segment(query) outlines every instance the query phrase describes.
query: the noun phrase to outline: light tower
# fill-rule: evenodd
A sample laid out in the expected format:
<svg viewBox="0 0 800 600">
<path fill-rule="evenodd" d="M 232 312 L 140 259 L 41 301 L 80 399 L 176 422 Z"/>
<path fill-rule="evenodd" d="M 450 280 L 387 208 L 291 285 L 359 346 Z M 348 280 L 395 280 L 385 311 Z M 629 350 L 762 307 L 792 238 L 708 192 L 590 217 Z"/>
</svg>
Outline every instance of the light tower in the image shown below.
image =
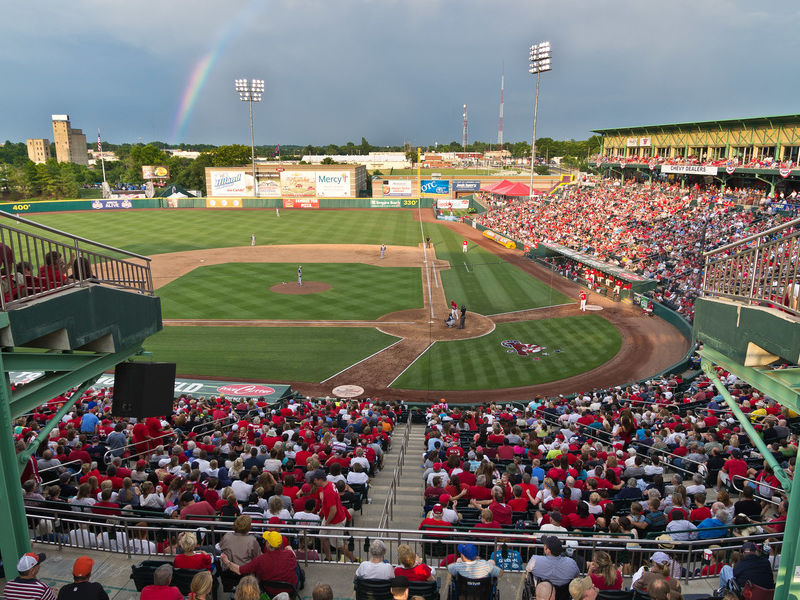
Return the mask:
<svg viewBox="0 0 800 600">
<path fill-rule="evenodd" d="M 503 60 L 501 71 L 501 80 L 500 101 L 499 114 L 498 137 L 498 145 L 501 152 L 503 148 L 503 125 L 504 103 L 504 62 Z"/>
<path fill-rule="evenodd" d="M 254 195 L 258 197 L 258 188 L 256 180 L 254 143 L 253 116 L 253 102 L 260 102 L 264 91 L 264 80 L 256 79 L 249 80 L 243 78 L 235 80 L 235 89 L 239 94 L 241 101 L 249 103 L 251 142 L 251 156 L 253 185 Z"/>
<path fill-rule="evenodd" d="M 463 119 L 462 142 L 462 147 L 466 152 L 468 140 L 468 127 L 467 110 L 467 106 L 465 103 L 463 106 Z"/>
<path fill-rule="evenodd" d="M 529 74 L 536 74 L 536 89 L 534 110 L 532 143 L 531 148 L 531 160 L 530 179 L 529 198 L 533 198 L 533 187 L 535 154 L 536 132 L 540 76 L 541 72 L 551 71 L 551 48 L 549 40 L 530 47 L 529 60 Z"/>
</svg>

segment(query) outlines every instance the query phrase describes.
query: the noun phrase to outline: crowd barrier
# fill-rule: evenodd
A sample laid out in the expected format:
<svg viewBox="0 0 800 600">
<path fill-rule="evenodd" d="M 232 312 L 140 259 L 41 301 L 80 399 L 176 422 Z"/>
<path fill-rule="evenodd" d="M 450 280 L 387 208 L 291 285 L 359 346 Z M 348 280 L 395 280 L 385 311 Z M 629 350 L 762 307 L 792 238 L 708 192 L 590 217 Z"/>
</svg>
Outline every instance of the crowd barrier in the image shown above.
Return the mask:
<svg viewBox="0 0 800 600">
<path fill-rule="evenodd" d="M 163 514 L 152 511 L 149 515 L 115 516 L 110 518 L 77 511 L 27 506 L 27 516 L 31 538 L 34 543 L 61 548 L 91 549 L 126 555 L 133 560 L 133 556 L 155 556 L 167 558 L 175 554 L 177 536 L 186 531 L 198 535 L 198 546 L 212 551 L 223 535 L 232 530 L 232 520 L 200 519 L 183 520 L 163 518 Z M 407 543 L 430 567 L 437 567 L 442 557 L 456 552 L 457 544 L 467 542 L 475 544 L 486 557 L 499 550 L 505 556 L 508 551 L 519 552 L 523 569 L 530 556 L 543 555 L 542 536 L 537 530 L 505 530 L 501 532 L 438 532 L 400 529 L 388 528 L 377 530 L 373 528 L 349 527 L 342 532 L 349 547 L 366 560 L 370 541 L 381 539 L 387 547 L 386 560 L 398 565 L 397 546 Z M 654 551 L 665 551 L 682 567 L 681 579 L 717 579 L 718 575 L 699 576 L 695 574 L 705 565 L 704 552 L 711 545 L 719 546 L 718 551 L 725 554 L 742 548 L 743 538 L 737 536 L 704 540 L 682 541 L 670 540 L 666 548 L 664 540 L 644 538 L 634 539 L 624 536 L 587 531 L 561 535 L 561 541 L 569 549 L 583 572 L 595 551 L 603 550 L 620 559 L 623 553 L 635 564 L 646 563 Z M 321 526 L 294 522 L 283 524 L 267 524 L 253 522 L 252 533 L 260 538 L 264 530 L 277 530 L 307 548 L 315 548 L 321 538 L 330 536 L 330 531 Z M 760 544 L 772 538 L 771 547 L 779 554 L 784 534 L 758 534 L 746 538 Z M 337 560 L 309 560 L 307 554 L 301 553 L 298 560 L 305 567 L 313 563 L 336 564 Z M 171 540 L 161 553 L 153 551 L 154 541 Z M 347 563 L 347 568 L 354 572 L 357 565 Z"/>
</svg>

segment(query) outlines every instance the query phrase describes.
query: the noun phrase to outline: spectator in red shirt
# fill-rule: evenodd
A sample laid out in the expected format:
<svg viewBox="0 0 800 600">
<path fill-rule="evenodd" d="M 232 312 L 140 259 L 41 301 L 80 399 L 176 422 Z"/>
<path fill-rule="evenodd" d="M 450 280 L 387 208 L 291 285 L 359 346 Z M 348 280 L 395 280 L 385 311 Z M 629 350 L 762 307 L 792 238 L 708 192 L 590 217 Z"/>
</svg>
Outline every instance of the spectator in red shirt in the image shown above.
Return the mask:
<svg viewBox="0 0 800 600">
<path fill-rule="evenodd" d="M 426 531 L 431 530 L 453 531 L 454 529 L 453 525 L 449 522 L 443 519 L 443 514 L 444 508 L 441 504 L 437 504 L 432 508 L 432 517 L 426 517 L 420 524 L 418 529 Z M 430 536 L 433 537 L 444 537 L 442 536 Z"/>
<path fill-rule="evenodd" d="M 186 519 L 192 516 L 211 516 L 216 515 L 216 511 L 214 507 L 205 500 L 199 502 L 195 502 L 193 493 L 188 491 L 183 493 L 180 499 L 180 519 Z"/>
<path fill-rule="evenodd" d="M 172 565 L 164 564 L 159 567 L 154 571 L 153 578 L 153 585 L 146 586 L 141 590 L 140 600 L 183 600 L 184 596 L 177 587 L 169 586 L 172 580 L 173 570 Z"/>
<path fill-rule="evenodd" d="M 323 525 L 330 527 L 341 528 L 341 534 L 335 531 L 330 531 L 331 536 L 322 538 L 322 549 L 327 559 L 331 560 L 331 544 L 344 554 L 353 562 L 357 562 L 356 558 L 345 542 L 343 536 L 344 528 L 349 517 L 349 513 L 344 507 L 338 492 L 332 482 L 327 481 L 325 472 L 321 469 L 313 472 L 311 476 L 311 483 L 316 487 L 321 506 L 320 511 Z"/>
<path fill-rule="evenodd" d="M 210 570 L 212 561 L 211 556 L 204 552 L 196 552 L 195 549 L 197 545 L 197 539 L 194 533 L 189 532 L 185 532 L 178 538 L 178 543 L 184 553 L 176 555 L 174 561 L 175 568 L 181 568 L 197 570 Z"/>
<path fill-rule="evenodd" d="M 230 561 L 226 553 L 220 554 L 223 565 L 235 573 L 243 575 L 255 574 L 261 583 L 272 581 L 284 581 L 296 586 L 298 582 L 297 571 L 297 560 L 294 551 L 289 547 L 284 547 L 282 535 L 275 531 L 270 531 L 263 534 L 266 541 L 265 552 L 248 563 L 240 566 Z M 265 583 L 264 587 L 269 594 L 277 593 L 269 589 L 269 585 Z"/>
<path fill-rule="evenodd" d="M 420 582 L 433 581 L 434 579 L 431 568 L 423 562 L 421 557 L 418 557 L 412 548 L 405 544 L 400 544 L 397 549 L 399 566 L 395 568 L 394 572 L 395 576 L 405 576 L 410 582 L 415 581 Z"/>
<path fill-rule="evenodd" d="M 512 524 L 512 509 L 509 505 L 505 503 L 505 493 L 502 487 L 496 486 L 491 489 L 492 498 L 485 500 L 470 500 L 470 506 L 478 508 L 488 507 L 492 512 L 496 521 L 502 525 L 508 525 Z"/>
<path fill-rule="evenodd" d="M 593 584 L 600 590 L 621 590 L 623 581 L 621 571 L 617 569 L 609 554 L 604 551 L 598 551 L 594 553 L 593 561 L 587 565 L 587 572 L 591 579 Z"/>
<path fill-rule="evenodd" d="M 731 452 L 731 458 L 725 461 L 721 470 L 718 474 L 717 481 L 717 492 L 721 489 L 723 485 L 733 481 L 737 477 L 746 477 L 748 468 L 747 464 L 741 457 L 741 452 L 738 448 L 734 448 Z"/>
</svg>

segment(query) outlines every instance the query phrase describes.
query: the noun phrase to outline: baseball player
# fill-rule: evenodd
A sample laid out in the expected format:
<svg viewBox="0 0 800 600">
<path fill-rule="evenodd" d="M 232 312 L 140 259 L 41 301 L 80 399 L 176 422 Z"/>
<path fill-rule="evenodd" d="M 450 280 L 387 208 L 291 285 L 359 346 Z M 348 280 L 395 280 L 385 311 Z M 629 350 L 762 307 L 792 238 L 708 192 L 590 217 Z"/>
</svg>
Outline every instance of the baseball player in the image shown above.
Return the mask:
<svg viewBox="0 0 800 600">
<path fill-rule="evenodd" d="M 451 313 L 452 317 L 454 320 L 458 320 L 459 316 L 458 311 L 458 307 L 457 303 L 453 300 L 452 299 L 450 305 L 451 309 Z"/>
<path fill-rule="evenodd" d="M 382 244 L 380 247 L 380 258 L 383 259 L 385 258 L 386 248 L 385 244 Z"/>
<path fill-rule="evenodd" d="M 301 264 L 298 268 L 297 275 L 298 286 L 302 286 L 302 268 Z"/>
<path fill-rule="evenodd" d="M 276 211 L 276 217 L 280 218 L 280 213 L 279 208 L 277 205 L 275 209 Z"/>
<path fill-rule="evenodd" d="M 585 290 L 581 290 L 579 298 L 580 298 L 580 310 L 584 312 L 586 311 L 586 308 L 587 294 Z"/>
<path fill-rule="evenodd" d="M 251 247 L 255 246 L 255 233 L 251 234 Z"/>
<path fill-rule="evenodd" d="M 463 253 L 467 253 L 468 249 L 468 242 L 467 240 L 463 240 L 462 245 L 462 251 Z"/>
</svg>

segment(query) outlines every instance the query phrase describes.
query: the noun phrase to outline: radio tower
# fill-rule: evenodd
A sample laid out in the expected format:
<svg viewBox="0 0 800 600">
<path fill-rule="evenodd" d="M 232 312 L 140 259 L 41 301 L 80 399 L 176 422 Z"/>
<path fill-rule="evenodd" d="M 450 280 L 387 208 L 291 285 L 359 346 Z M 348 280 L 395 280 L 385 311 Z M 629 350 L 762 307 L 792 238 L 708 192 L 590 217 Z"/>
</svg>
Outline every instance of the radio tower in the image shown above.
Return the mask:
<svg viewBox="0 0 800 600">
<path fill-rule="evenodd" d="M 468 140 L 468 127 L 467 110 L 467 106 L 465 103 L 463 106 L 463 121 L 462 142 L 462 146 L 466 152 Z"/>
<path fill-rule="evenodd" d="M 504 60 L 502 64 L 501 77 L 501 84 L 500 103 L 499 114 L 498 137 L 498 145 L 500 150 L 504 149 L 503 148 L 503 124 L 504 102 Z"/>
</svg>

